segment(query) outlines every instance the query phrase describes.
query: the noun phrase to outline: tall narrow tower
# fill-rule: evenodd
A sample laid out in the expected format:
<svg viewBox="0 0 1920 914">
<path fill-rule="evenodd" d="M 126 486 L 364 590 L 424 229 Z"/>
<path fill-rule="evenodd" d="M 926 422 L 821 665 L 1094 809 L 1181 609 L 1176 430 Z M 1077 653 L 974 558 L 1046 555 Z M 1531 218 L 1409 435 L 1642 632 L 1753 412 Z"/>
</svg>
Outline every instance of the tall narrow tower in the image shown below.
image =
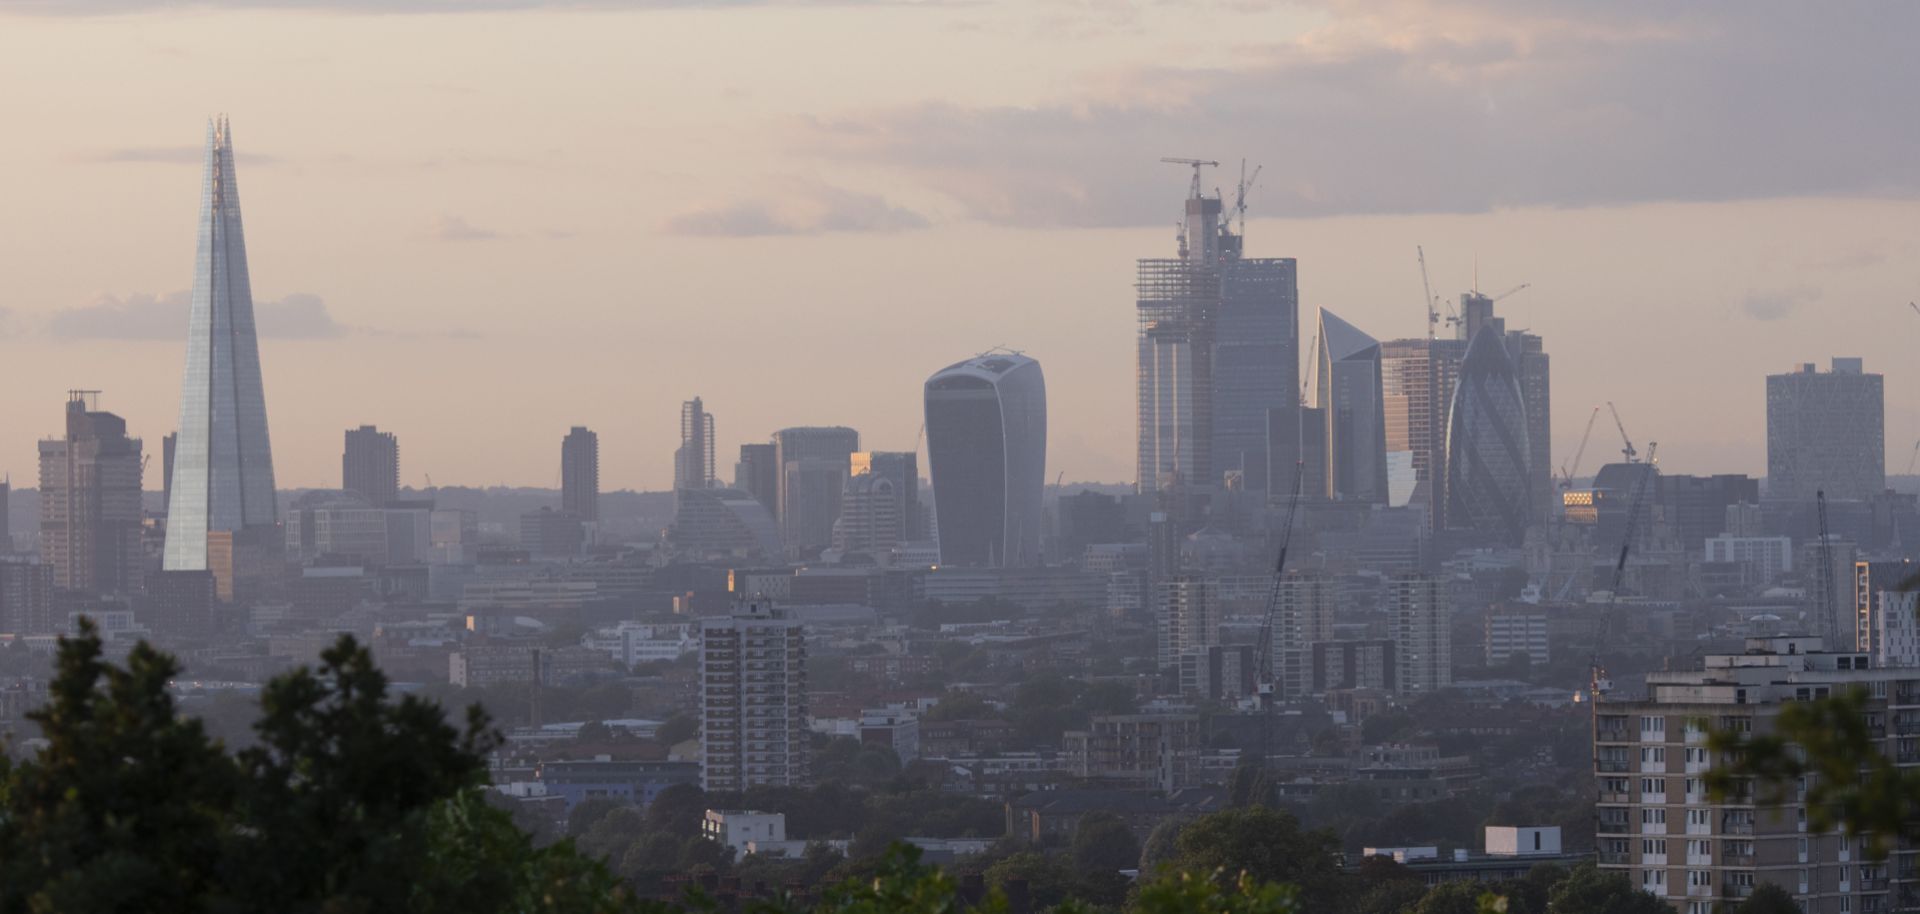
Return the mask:
<svg viewBox="0 0 1920 914">
<path fill-rule="evenodd" d="M 713 414 L 705 410 L 701 398 L 695 398 L 682 404 L 680 431 L 681 443 L 675 454 L 675 477 L 674 486 L 675 490 L 712 488 L 717 485 L 714 436 L 715 422 Z"/>
<path fill-rule="evenodd" d="M 222 118 L 209 122 L 185 372 L 163 560 L 165 570 L 201 570 L 209 568 L 209 540 L 220 539 L 230 548 L 243 541 L 264 541 L 277 531 L 275 488 L 261 370 L 229 126 Z"/>
</svg>

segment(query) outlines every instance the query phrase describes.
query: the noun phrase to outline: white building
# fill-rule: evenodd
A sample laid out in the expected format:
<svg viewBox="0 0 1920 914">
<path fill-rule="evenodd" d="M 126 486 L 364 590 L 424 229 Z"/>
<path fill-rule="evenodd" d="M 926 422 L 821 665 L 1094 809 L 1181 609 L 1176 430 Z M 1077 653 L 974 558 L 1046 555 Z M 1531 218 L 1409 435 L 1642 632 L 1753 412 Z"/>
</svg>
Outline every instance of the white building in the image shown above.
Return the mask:
<svg viewBox="0 0 1920 914">
<path fill-rule="evenodd" d="M 702 836 L 729 847 L 736 857 L 752 852 L 752 846 L 756 843 L 766 844 L 786 842 L 784 814 L 745 810 L 709 810 L 705 812 L 702 824 Z"/>
<path fill-rule="evenodd" d="M 582 646 L 606 653 L 628 667 L 643 663 L 675 660 L 700 649 L 691 624 L 652 624 L 626 620 L 614 626 L 593 631 L 582 637 Z"/>
<path fill-rule="evenodd" d="M 1751 569 L 1748 577 L 1756 583 L 1771 583 L 1784 573 L 1793 571 L 1793 545 L 1790 537 L 1742 536 L 1727 534 L 1709 538 L 1705 541 L 1706 561 L 1744 564 Z"/>
</svg>

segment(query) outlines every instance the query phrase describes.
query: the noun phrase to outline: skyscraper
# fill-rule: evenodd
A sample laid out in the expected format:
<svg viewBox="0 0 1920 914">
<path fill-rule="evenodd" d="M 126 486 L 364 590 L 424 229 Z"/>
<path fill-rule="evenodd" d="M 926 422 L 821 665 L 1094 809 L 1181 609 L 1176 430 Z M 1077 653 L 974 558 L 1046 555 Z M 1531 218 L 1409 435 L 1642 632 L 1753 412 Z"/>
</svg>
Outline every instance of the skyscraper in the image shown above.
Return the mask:
<svg viewBox="0 0 1920 914">
<path fill-rule="evenodd" d="M 715 466 L 714 416 L 706 411 L 700 398 L 696 397 L 683 403 L 680 422 L 680 444 L 675 453 L 674 489 L 696 489 L 717 485 Z"/>
<path fill-rule="evenodd" d="M 703 620 L 700 629 L 700 680 L 702 684 L 701 769 L 702 787 L 708 791 L 736 791 L 755 786 L 800 786 L 807 783 L 809 738 L 807 652 L 802 624 L 767 606 L 751 605 L 729 617 Z"/>
<path fill-rule="evenodd" d="M 1385 504 L 1388 495 L 1381 371 L 1381 348 L 1378 341 L 1326 309 L 1322 309 L 1317 356 L 1317 407 L 1326 413 L 1327 429 L 1329 498 Z"/>
<path fill-rule="evenodd" d="M 1217 486 L 1226 471 L 1242 471 L 1250 488 L 1266 488 L 1267 410 L 1298 406 L 1298 318 L 1297 263 L 1291 258 L 1243 258 L 1243 234 L 1236 232 L 1220 198 L 1203 194 L 1197 169 L 1186 206 L 1177 259 L 1139 259 L 1137 266 L 1138 491 L 1149 492 L 1170 485 Z"/>
<path fill-rule="evenodd" d="M 597 434 L 583 426 L 573 426 L 562 442 L 562 511 L 582 521 L 598 521 L 599 474 Z"/>
<path fill-rule="evenodd" d="M 345 432 L 342 462 L 342 489 L 360 495 L 375 507 L 389 506 L 399 499 L 399 450 L 396 435 L 378 431 L 375 426 L 364 425 Z"/>
<path fill-rule="evenodd" d="M 791 558 L 810 559 L 832 544 L 834 523 L 838 519 L 852 454 L 859 447 L 858 432 L 844 427 L 799 427 L 780 430 L 774 436 L 779 508 L 777 512 L 784 544 Z"/>
<path fill-rule="evenodd" d="M 0 478 L 0 555 L 10 554 L 14 547 L 12 541 L 9 515 L 10 505 L 10 478 Z"/>
<path fill-rule="evenodd" d="M 1455 339 L 1418 339 L 1391 340 L 1382 344 L 1383 411 L 1385 418 L 1385 446 L 1390 462 L 1399 459 L 1392 455 L 1405 454 L 1413 467 L 1416 489 L 1408 501 L 1428 509 L 1430 514 L 1438 514 L 1438 490 L 1443 489 L 1446 443 L 1446 420 L 1466 343 Z"/>
<path fill-rule="evenodd" d="M 142 467 L 141 440 L 127 437 L 125 420 L 94 408 L 97 391 L 72 391 L 67 405 L 64 438 L 42 440 L 39 445 L 41 512 L 40 534 L 42 558 L 53 568 L 53 583 L 57 588 L 101 594 L 126 594 L 139 590 L 145 566 L 140 543 L 143 514 L 141 502 Z"/>
<path fill-rule="evenodd" d="M 930 377 L 924 386 L 927 446 L 942 564 L 981 566 L 1025 566 L 1039 563 L 1041 552 L 1041 503 L 1045 479 L 1047 419 L 1045 381 L 1039 362 L 1015 353 L 991 353 L 953 364 Z"/>
<path fill-rule="evenodd" d="M 1492 327 L 1483 327 L 1471 343 L 1463 361 L 1449 417 L 1445 515 L 1448 528 L 1478 532 L 1511 547 L 1520 545 L 1533 518 L 1531 456 L 1525 404 L 1514 367 L 1499 333 Z"/>
<path fill-rule="evenodd" d="M 840 551 L 883 553 L 904 542 L 919 538 L 919 518 L 917 453 L 865 451 L 851 454 L 850 471 L 834 533 L 834 547 Z"/>
<path fill-rule="evenodd" d="M 1812 500 L 1820 490 L 1830 499 L 1865 499 L 1885 490 L 1883 376 L 1864 372 L 1861 358 L 1835 358 L 1830 372 L 1818 373 L 1812 363 L 1803 364 L 1798 371 L 1766 377 L 1768 464 L 1766 494 L 1769 499 Z"/>
<path fill-rule="evenodd" d="M 735 468 L 734 487 L 749 494 L 764 505 L 769 513 L 777 518 L 779 473 L 776 446 L 771 443 L 749 443 L 740 445 L 738 461 Z"/>
<path fill-rule="evenodd" d="M 278 519 L 272 458 L 230 129 L 224 118 L 209 123 L 187 350 L 163 559 L 165 570 L 208 570 L 211 549 L 217 539 L 232 553 L 214 563 L 224 565 L 256 550 L 277 552 Z"/>
<path fill-rule="evenodd" d="M 1520 389 L 1528 435 L 1529 521 L 1536 523 L 1546 521 L 1555 492 L 1551 456 L 1550 360 L 1541 337 L 1523 330 L 1507 330 L 1505 318 L 1496 317 L 1494 305 L 1502 296 L 1488 296 L 1476 290 L 1460 295 L 1460 318 L 1456 325 L 1458 351 L 1464 356 L 1464 347 L 1477 336 L 1483 327 L 1491 327 L 1504 344 Z"/>
</svg>

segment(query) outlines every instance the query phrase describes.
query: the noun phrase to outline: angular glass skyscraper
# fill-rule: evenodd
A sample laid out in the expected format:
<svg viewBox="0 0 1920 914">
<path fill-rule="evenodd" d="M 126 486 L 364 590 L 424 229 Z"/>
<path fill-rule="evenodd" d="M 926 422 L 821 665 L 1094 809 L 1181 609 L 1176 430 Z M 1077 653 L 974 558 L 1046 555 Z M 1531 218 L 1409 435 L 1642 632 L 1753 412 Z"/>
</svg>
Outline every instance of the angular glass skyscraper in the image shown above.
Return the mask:
<svg viewBox="0 0 1920 914">
<path fill-rule="evenodd" d="M 1317 405 L 1327 421 L 1327 498 L 1383 504 L 1388 501 L 1388 477 L 1385 446 L 1386 434 L 1382 395 L 1381 347 L 1378 341 L 1326 309 L 1322 309 L 1317 354 Z"/>
<path fill-rule="evenodd" d="M 1462 361 L 1448 423 L 1445 515 L 1449 528 L 1479 532 L 1511 546 L 1521 545 L 1531 516 L 1530 444 L 1526 408 L 1516 371 L 1498 329 L 1485 325 L 1474 336 Z"/>
<path fill-rule="evenodd" d="M 174 456 L 163 565 L 166 571 L 209 569 L 209 534 L 229 534 L 228 544 L 246 534 L 274 532 L 278 525 L 274 478 L 254 317 L 229 125 L 223 117 L 208 126 L 195 272 L 177 444 Z"/>
<path fill-rule="evenodd" d="M 992 353 L 951 365 L 929 378 L 924 387 L 927 447 L 941 560 L 943 564 L 978 566 L 1027 566 L 1039 564 L 1041 551 L 1041 511 L 1046 459 L 1046 401 L 1044 377 L 1039 362 L 1019 354 Z"/>
</svg>

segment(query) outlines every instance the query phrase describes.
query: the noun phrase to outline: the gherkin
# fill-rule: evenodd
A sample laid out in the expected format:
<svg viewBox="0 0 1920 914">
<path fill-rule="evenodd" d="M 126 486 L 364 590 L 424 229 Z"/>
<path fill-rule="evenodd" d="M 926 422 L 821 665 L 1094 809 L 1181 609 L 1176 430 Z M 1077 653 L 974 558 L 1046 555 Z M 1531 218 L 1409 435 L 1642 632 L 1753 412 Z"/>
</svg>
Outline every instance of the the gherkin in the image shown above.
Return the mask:
<svg viewBox="0 0 1920 914">
<path fill-rule="evenodd" d="M 1460 367 L 1447 427 L 1446 517 L 1449 527 L 1481 533 L 1508 545 L 1520 545 L 1531 515 L 1530 452 L 1525 406 L 1514 367 L 1499 333 L 1487 324 L 1472 338 Z"/>
<path fill-rule="evenodd" d="M 209 122 L 187 349 L 177 443 L 173 464 L 163 567 L 167 570 L 207 570 L 209 534 L 223 532 L 239 535 L 273 530 L 277 523 L 275 488 L 260 363 L 230 131 L 225 118 Z"/>
</svg>

